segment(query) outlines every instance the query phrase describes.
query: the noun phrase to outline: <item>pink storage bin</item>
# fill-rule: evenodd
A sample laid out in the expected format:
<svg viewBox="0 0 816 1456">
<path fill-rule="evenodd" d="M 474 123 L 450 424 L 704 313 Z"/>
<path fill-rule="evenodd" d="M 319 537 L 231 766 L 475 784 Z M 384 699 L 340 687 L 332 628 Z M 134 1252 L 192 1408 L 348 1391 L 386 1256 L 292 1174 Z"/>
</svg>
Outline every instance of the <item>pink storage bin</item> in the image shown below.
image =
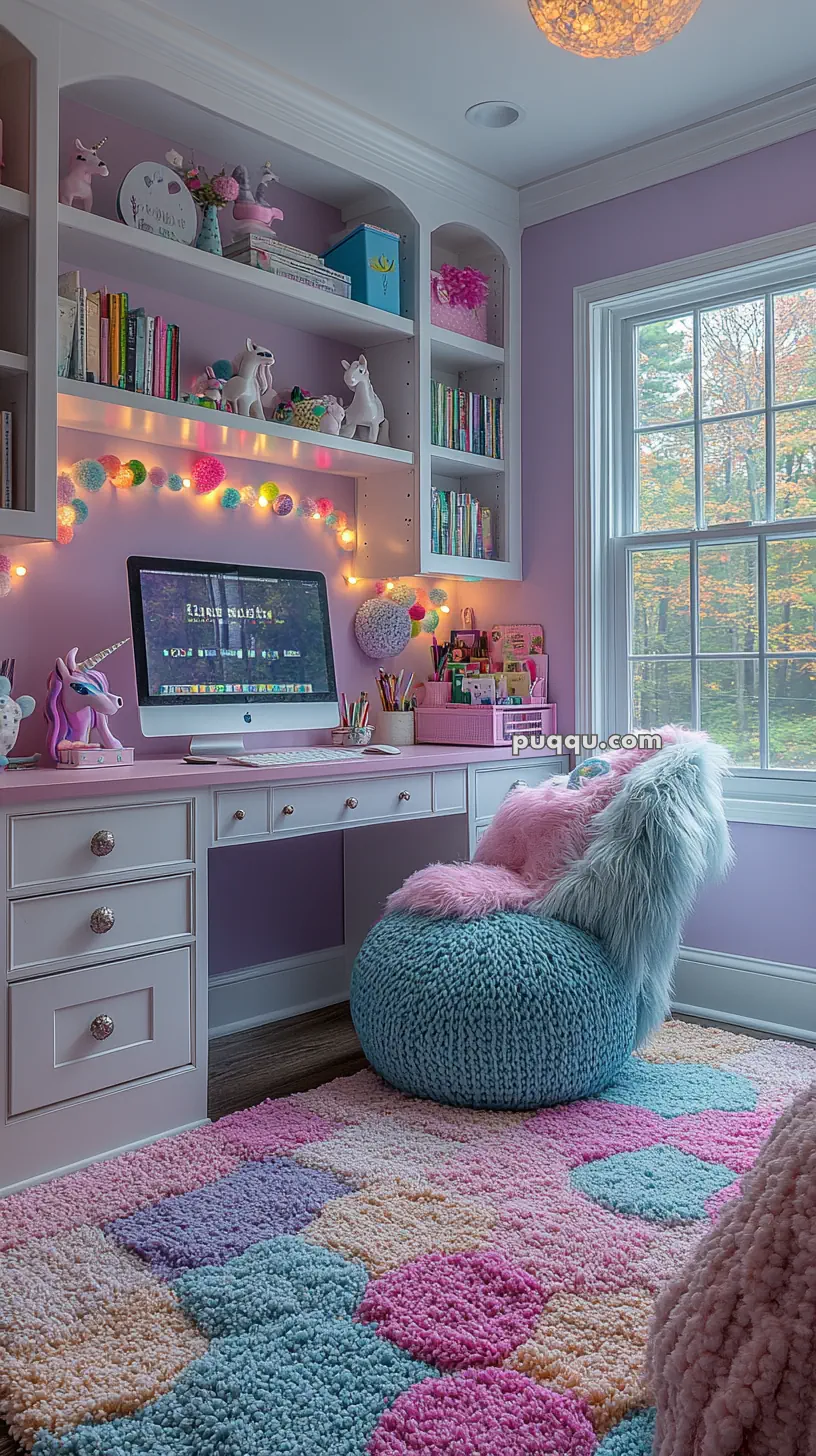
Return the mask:
<svg viewBox="0 0 816 1456">
<path fill-rule="evenodd" d="M 556 705 L 536 705 L 531 703 L 518 706 L 489 706 L 476 708 L 461 704 L 449 704 L 443 707 L 418 707 L 415 712 L 417 743 L 453 744 L 463 746 L 506 747 L 510 745 L 513 734 L 548 735 L 556 733 Z M 544 753 L 556 751 L 544 749 Z"/>
<path fill-rule="evenodd" d="M 453 306 L 448 299 L 447 292 L 441 283 L 439 272 L 431 271 L 431 320 L 432 324 L 464 336 L 484 342 L 488 342 L 487 319 L 487 302 L 476 309 L 468 309 L 460 305 Z"/>
</svg>

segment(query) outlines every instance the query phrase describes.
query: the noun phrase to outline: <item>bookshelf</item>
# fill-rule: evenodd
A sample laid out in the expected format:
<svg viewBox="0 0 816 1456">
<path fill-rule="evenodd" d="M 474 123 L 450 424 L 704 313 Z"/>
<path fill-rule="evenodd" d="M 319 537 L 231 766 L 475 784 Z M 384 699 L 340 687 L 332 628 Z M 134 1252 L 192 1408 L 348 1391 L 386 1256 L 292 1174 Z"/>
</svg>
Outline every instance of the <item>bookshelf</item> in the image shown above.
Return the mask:
<svg viewBox="0 0 816 1456">
<path fill-rule="evenodd" d="M 15 116 L 27 115 L 26 133 L 0 183 L 0 287 L 13 304 L 0 309 L 0 408 L 13 399 L 23 427 L 13 510 L 0 513 L 0 537 L 54 538 L 56 525 L 56 425 L 120 442 L 127 439 L 351 477 L 356 481 L 357 556 L 350 568 L 362 579 L 399 574 L 514 580 L 521 577 L 519 421 L 520 331 L 520 239 L 514 198 L 483 206 L 484 192 L 452 189 L 426 167 L 415 171 L 408 142 L 386 157 L 380 134 L 356 140 L 351 121 L 336 146 L 326 117 L 304 127 L 272 91 L 217 87 L 218 107 L 203 103 L 202 78 L 219 60 L 165 62 L 149 42 L 129 49 L 127 70 L 112 81 L 107 44 L 69 20 L 55 28 L 48 14 L 25 0 L 5 0 L 0 44 L 0 114 L 6 97 L 16 96 Z M 400 235 L 401 312 L 397 315 L 127 227 L 115 218 L 115 187 L 126 169 L 127 128 L 138 130 L 144 150 L 130 156 L 163 156 L 169 145 L 256 170 L 270 155 L 283 188 L 333 210 L 339 231 L 364 221 L 394 230 Z M 390 422 L 393 449 L 230 416 L 167 400 L 55 377 L 57 273 L 78 268 L 84 286 L 131 292 L 132 304 L 181 324 L 181 391 L 188 390 L 202 358 L 232 357 L 247 330 L 279 355 L 275 384 L 285 391 L 294 383 L 347 398 L 339 360 L 364 350 Z M 504 400 L 504 460 L 446 449 L 431 442 L 430 386 L 435 377 Z M 113 193 L 96 186 L 92 213 L 57 202 L 58 160 L 74 132 L 68 121 L 59 151 L 55 142 L 63 109 L 92 108 L 96 135 L 111 135 L 106 150 Z M 488 339 L 473 340 L 431 323 L 430 271 L 445 261 L 482 268 L 490 280 Z M 467 492 L 495 516 L 496 560 L 444 556 L 430 549 L 433 487 Z M 301 236 L 288 220 L 281 240 L 318 251 L 320 245 Z M 335 240 L 327 228 L 323 247 Z"/>
<path fill-rule="evenodd" d="M 8 551 L 17 539 L 53 539 L 56 534 L 56 453 L 54 360 L 56 345 L 55 309 L 50 281 L 56 270 L 56 243 L 53 214 L 57 182 L 57 161 L 53 140 L 58 80 L 56 26 L 45 13 L 18 0 L 4 0 L 0 30 L 0 118 L 3 128 L 5 166 L 0 184 L 0 409 L 11 416 L 12 469 L 7 499 L 0 493 L 0 550 Z"/>
</svg>

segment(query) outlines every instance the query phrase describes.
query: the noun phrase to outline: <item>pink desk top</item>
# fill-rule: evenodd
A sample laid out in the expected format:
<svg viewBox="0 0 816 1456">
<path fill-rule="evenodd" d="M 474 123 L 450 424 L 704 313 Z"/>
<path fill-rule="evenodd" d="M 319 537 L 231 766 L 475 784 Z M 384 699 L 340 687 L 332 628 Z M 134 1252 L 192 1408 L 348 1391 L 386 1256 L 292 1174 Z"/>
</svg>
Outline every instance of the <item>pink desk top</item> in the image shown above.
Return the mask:
<svg viewBox="0 0 816 1456">
<path fill-rule="evenodd" d="M 509 748 L 484 748 L 429 745 L 418 745 L 401 749 L 400 755 L 361 754 L 358 760 L 331 760 L 255 769 L 224 763 L 209 765 L 186 765 L 181 758 L 143 759 L 128 767 L 85 770 L 59 769 L 51 767 L 0 772 L 0 808 L 46 801 L 99 797 L 103 795 L 182 792 L 214 786 L 235 786 L 295 781 L 301 782 L 453 767 L 472 764 L 514 762 L 553 755 L 527 752 L 514 759 Z"/>
</svg>

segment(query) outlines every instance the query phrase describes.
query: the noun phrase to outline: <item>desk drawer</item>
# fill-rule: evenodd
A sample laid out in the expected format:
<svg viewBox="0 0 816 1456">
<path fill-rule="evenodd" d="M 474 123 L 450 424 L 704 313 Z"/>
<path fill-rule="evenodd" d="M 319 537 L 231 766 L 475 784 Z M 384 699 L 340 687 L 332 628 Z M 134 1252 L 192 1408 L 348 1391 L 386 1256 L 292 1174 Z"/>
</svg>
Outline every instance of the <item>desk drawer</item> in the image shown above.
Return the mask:
<svg viewBox="0 0 816 1456">
<path fill-rule="evenodd" d="M 191 948 L 182 948 L 20 982 L 8 988 L 9 1025 L 10 1113 L 14 1116 L 190 1064 L 191 1058 L 192 993 Z"/>
<path fill-rule="evenodd" d="M 521 759 L 509 766 L 493 769 L 478 768 L 475 772 L 475 819 L 492 818 L 509 791 L 521 783 L 531 788 L 564 769 L 561 760 L 537 761 Z"/>
<path fill-rule="evenodd" d="M 180 801 L 128 806 L 114 806 L 10 817 L 9 888 L 16 889 L 69 879 L 85 879 L 190 861 L 193 857 L 191 801 Z"/>
<path fill-rule="evenodd" d="M 266 787 L 216 791 L 215 799 L 215 834 L 218 842 L 239 842 L 245 839 L 258 838 L 269 834 L 269 792 Z"/>
<path fill-rule="evenodd" d="M 432 774 L 406 774 L 293 786 L 275 786 L 272 795 L 272 828 L 274 833 L 333 827 L 350 828 L 361 822 L 391 821 L 400 817 L 413 818 L 432 812 Z"/>
<path fill-rule="evenodd" d="M 19 978 L 46 964 L 78 959 L 101 958 L 114 950 L 143 948 L 162 940 L 193 934 L 192 877 L 186 874 L 13 900 L 9 902 L 10 928 L 10 977 Z"/>
</svg>

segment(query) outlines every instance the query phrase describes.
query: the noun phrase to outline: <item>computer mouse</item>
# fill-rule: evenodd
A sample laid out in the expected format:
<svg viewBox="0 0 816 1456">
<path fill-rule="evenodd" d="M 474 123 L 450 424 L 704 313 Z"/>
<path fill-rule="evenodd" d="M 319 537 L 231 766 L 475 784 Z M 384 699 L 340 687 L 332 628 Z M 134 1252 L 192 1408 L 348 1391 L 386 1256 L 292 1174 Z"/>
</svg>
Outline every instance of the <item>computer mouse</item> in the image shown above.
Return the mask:
<svg viewBox="0 0 816 1456">
<path fill-rule="evenodd" d="M 363 753 L 391 755 L 400 754 L 401 750 L 399 747 L 385 744 L 371 744 L 363 749 Z"/>
</svg>

